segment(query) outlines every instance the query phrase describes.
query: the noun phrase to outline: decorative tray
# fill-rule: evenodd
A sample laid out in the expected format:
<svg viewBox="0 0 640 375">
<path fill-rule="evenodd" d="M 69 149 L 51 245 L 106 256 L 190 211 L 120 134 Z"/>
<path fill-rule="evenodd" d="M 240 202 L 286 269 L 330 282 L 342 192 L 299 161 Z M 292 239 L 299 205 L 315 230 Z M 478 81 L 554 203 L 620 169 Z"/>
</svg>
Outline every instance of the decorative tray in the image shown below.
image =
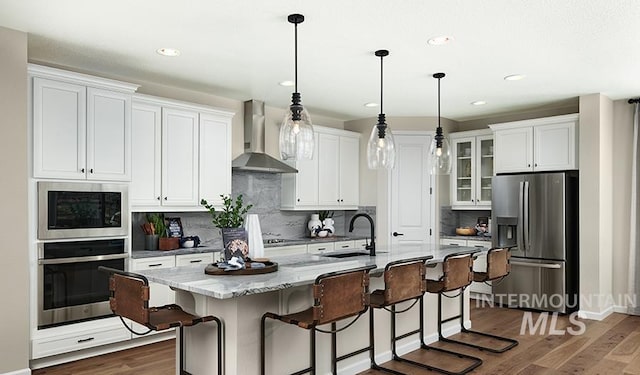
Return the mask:
<svg viewBox="0 0 640 375">
<path fill-rule="evenodd" d="M 263 262 L 266 266 L 263 268 L 247 268 L 229 271 L 225 271 L 225 270 L 217 267 L 217 263 L 209 264 L 205 269 L 205 274 L 212 275 L 225 275 L 229 276 L 248 275 L 253 275 L 271 273 L 277 271 L 278 267 L 277 263 L 269 261 Z"/>
</svg>

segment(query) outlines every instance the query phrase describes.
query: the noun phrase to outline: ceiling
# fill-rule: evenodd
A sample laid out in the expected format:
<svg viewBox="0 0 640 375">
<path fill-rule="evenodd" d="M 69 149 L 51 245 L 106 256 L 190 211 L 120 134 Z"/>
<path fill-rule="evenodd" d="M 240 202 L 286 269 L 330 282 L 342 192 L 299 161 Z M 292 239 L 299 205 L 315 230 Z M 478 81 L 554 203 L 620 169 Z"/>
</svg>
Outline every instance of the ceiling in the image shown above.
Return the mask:
<svg viewBox="0 0 640 375">
<path fill-rule="evenodd" d="M 271 106 L 285 107 L 290 103 L 293 87 L 280 87 L 279 82 L 293 79 L 293 25 L 287 22 L 287 14 L 302 13 L 307 20 L 298 26 L 299 49 L 299 87 L 303 103 L 310 111 L 346 120 L 376 116 L 380 108 L 366 108 L 363 103 L 380 101 L 380 61 L 373 53 L 378 49 L 389 49 L 391 54 L 384 60 L 384 111 L 389 116 L 437 116 L 437 83 L 432 74 L 439 71 L 448 74 L 442 81 L 442 116 L 459 121 L 503 113 L 557 105 L 585 94 L 601 93 L 615 100 L 640 95 L 640 35 L 638 31 L 640 1 L 634 0 L 429 0 L 186 0 L 102 0 L 0 0 L 0 26 L 27 32 L 29 61 L 47 63 L 110 76 L 162 83 L 240 100 L 261 99 Z M 427 39 L 443 35 L 451 36 L 456 40 L 444 46 L 428 46 Z M 178 48 L 182 54 L 178 57 L 163 57 L 155 52 L 160 47 Z M 525 79 L 508 82 L 502 78 L 511 74 L 524 74 Z M 469 103 L 483 99 L 487 105 L 474 106 Z"/>
</svg>

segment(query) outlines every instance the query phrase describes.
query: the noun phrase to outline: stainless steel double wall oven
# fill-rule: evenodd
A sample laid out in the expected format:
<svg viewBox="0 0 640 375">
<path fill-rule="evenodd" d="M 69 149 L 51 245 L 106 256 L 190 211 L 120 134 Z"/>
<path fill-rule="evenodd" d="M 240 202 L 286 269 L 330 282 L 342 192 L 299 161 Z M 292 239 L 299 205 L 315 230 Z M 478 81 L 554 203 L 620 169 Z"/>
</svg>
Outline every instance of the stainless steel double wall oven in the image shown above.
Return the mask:
<svg viewBox="0 0 640 375">
<path fill-rule="evenodd" d="M 43 328 L 103 317 L 111 315 L 108 301 L 109 295 L 107 275 L 97 270 L 100 265 L 124 270 L 128 256 L 127 245 L 129 228 L 128 211 L 127 186 L 117 184 L 38 182 L 38 328 Z"/>
</svg>

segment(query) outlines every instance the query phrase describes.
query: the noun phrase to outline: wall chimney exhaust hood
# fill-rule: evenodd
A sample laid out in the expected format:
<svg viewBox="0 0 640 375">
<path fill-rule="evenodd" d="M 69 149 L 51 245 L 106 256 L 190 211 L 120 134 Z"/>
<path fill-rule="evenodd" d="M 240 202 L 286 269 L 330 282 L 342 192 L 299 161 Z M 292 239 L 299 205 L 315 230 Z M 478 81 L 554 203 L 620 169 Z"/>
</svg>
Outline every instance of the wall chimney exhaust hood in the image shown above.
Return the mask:
<svg viewBox="0 0 640 375">
<path fill-rule="evenodd" d="M 244 101 L 244 137 L 245 153 L 233 160 L 232 165 L 233 170 L 249 171 L 273 173 L 298 173 L 296 169 L 281 161 L 265 153 L 265 109 L 264 102 L 256 100 Z"/>
</svg>

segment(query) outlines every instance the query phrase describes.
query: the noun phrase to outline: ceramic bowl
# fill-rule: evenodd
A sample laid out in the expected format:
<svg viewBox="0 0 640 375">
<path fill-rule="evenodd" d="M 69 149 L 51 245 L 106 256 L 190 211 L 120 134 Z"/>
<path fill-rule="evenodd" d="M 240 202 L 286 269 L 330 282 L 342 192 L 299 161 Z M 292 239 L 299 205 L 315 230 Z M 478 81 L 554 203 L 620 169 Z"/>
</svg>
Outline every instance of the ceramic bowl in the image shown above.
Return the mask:
<svg viewBox="0 0 640 375">
<path fill-rule="evenodd" d="M 195 240 L 187 240 L 182 243 L 182 247 L 185 248 L 190 248 L 194 247 L 195 242 L 193 241 Z"/>
<path fill-rule="evenodd" d="M 317 233 L 318 238 L 319 237 L 328 237 L 326 236 L 330 233 L 326 230 L 322 230 Z"/>
</svg>

